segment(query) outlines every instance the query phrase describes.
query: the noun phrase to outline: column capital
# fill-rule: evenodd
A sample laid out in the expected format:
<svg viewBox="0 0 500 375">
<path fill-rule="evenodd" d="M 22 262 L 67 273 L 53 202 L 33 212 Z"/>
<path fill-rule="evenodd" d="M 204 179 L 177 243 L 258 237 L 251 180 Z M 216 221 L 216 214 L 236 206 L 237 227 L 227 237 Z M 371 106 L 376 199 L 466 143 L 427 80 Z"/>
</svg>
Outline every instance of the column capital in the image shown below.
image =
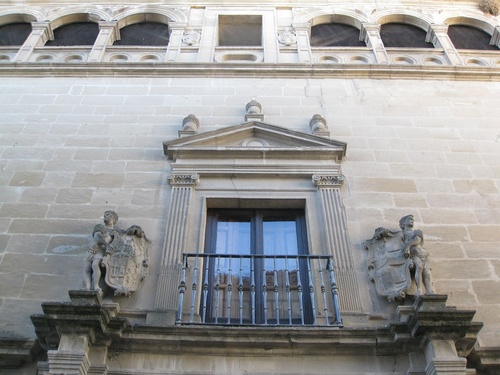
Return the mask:
<svg viewBox="0 0 500 375">
<path fill-rule="evenodd" d="M 312 176 L 312 179 L 314 183 L 318 188 L 325 187 L 338 187 L 342 186 L 342 185 L 345 180 L 345 176 L 343 175 L 320 175 L 316 174 Z"/>
<path fill-rule="evenodd" d="M 194 187 L 194 185 L 196 185 L 199 180 L 199 175 L 195 173 L 196 174 L 172 174 L 166 177 L 170 185 L 175 186 L 189 186 Z"/>
</svg>

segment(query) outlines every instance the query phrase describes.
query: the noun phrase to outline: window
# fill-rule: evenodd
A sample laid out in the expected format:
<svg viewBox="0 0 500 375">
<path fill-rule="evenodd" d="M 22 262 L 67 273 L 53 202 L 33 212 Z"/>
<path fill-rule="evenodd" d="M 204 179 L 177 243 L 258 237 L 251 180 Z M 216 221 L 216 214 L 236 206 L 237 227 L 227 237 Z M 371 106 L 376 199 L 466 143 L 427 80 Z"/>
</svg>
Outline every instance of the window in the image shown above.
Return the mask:
<svg viewBox="0 0 500 375">
<path fill-rule="evenodd" d="M 311 46 L 316 47 L 352 47 L 361 46 L 366 47 L 365 41 L 359 41 L 360 32 L 356 27 L 338 23 L 332 23 L 328 24 L 322 24 L 311 27 Z"/>
<path fill-rule="evenodd" d="M 394 23 L 389 23 L 381 26 L 380 34 L 385 47 L 397 47 L 402 48 L 406 47 L 413 48 L 434 48 L 433 44 L 425 41 L 426 37 L 426 32 L 420 28 L 410 24 Z"/>
<path fill-rule="evenodd" d="M 156 22 L 141 22 L 129 25 L 120 29 L 120 34 L 121 40 L 114 41 L 114 45 L 137 46 L 167 46 L 169 41 L 169 30 L 167 24 Z"/>
<path fill-rule="evenodd" d="M 0 46 L 19 46 L 23 45 L 25 41 L 30 34 L 32 29 L 30 23 L 15 23 L 11 24 L 0 26 Z"/>
<path fill-rule="evenodd" d="M 248 16 L 250 15 L 219 15 L 219 46 L 262 46 L 262 16 L 256 15 Z"/>
<path fill-rule="evenodd" d="M 99 33 L 99 27 L 97 23 L 91 22 L 78 22 L 64 25 L 54 30 L 54 40 L 46 42 L 45 46 L 76 46 L 93 45 Z"/>
<path fill-rule="evenodd" d="M 448 34 L 450 38 L 456 49 L 463 49 L 486 50 L 498 50 L 497 47 L 489 44 L 491 37 L 490 35 L 480 29 L 464 25 L 451 25 L 448 29 Z"/>
<path fill-rule="evenodd" d="M 279 324 L 284 321 L 290 324 L 311 323 L 310 297 L 306 291 L 309 287 L 307 260 L 299 256 L 308 254 L 304 215 L 303 210 L 251 210 L 209 209 L 206 235 L 205 252 L 213 255 L 205 265 L 208 272 L 204 283 L 208 288 L 203 298 L 201 316 L 208 322 L 218 321 L 255 324 Z"/>
</svg>

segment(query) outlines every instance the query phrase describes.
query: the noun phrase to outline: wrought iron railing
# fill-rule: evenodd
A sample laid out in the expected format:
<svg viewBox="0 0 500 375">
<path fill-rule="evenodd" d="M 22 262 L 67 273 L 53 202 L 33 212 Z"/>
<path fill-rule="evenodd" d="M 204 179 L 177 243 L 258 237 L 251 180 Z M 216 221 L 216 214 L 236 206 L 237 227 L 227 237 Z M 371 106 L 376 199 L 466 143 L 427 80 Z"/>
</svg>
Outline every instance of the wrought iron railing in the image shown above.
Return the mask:
<svg viewBox="0 0 500 375">
<path fill-rule="evenodd" d="M 187 253 L 183 255 L 181 281 L 179 287 L 179 305 L 177 319 L 178 324 L 252 325 L 302 325 L 342 327 L 337 286 L 334 273 L 332 256 L 297 255 L 293 256 L 285 255 L 268 256 L 262 255 L 235 255 Z"/>
</svg>

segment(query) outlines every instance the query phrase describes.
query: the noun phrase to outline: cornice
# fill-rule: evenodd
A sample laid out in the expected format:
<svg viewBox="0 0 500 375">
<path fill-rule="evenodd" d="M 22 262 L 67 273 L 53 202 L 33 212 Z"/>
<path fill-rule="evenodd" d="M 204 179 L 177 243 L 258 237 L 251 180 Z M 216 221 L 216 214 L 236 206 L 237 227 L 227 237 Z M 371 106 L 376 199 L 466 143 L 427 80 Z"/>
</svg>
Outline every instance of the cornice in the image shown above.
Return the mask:
<svg viewBox="0 0 500 375">
<path fill-rule="evenodd" d="M 154 64 L 130 63 L 112 64 L 108 63 L 78 64 L 56 64 L 18 63 L 0 65 L 0 77 L 149 77 L 177 77 L 184 78 L 197 77 L 270 78 L 303 78 L 396 79 L 427 80 L 499 81 L 500 81 L 500 67 L 442 66 L 423 66 L 368 64 L 363 65 L 349 64 L 251 64 L 241 63 L 231 64 L 209 63 L 193 64 L 171 63 L 158 63 Z"/>
</svg>

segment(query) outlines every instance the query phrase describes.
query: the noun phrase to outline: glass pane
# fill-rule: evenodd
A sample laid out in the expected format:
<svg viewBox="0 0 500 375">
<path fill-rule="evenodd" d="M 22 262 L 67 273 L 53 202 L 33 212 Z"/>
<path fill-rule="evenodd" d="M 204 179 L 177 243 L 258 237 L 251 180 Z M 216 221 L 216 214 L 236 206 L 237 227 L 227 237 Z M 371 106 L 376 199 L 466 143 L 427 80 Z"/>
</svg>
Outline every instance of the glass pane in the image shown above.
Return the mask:
<svg viewBox="0 0 500 375">
<path fill-rule="evenodd" d="M 298 255 L 298 247 L 296 223 L 294 219 L 289 221 L 263 221 L 263 236 L 264 240 L 263 247 L 264 255 L 289 255 L 293 257 L 285 258 L 266 259 L 264 267 L 264 275 L 266 287 L 266 314 L 267 318 L 270 323 L 278 323 L 278 316 L 280 323 L 288 323 L 290 320 L 295 321 L 300 318 L 300 306 L 298 270 L 299 268 L 298 260 L 292 256 Z"/>
<path fill-rule="evenodd" d="M 213 276 L 214 296 L 214 302 L 211 313 L 212 317 L 217 317 L 220 322 L 227 322 L 229 316 L 231 322 L 239 322 L 240 314 L 244 322 L 248 322 L 251 316 L 250 295 L 250 266 L 251 260 L 247 258 L 246 259 L 234 258 L 221 258 L 214 259 L 214 272 Z M 251 224 L 250 220 L 242 221 L 238 218 L 219 218 L 217 225 L 216 250 L 216 254 L 235 255 L 249 255 L 251 252 L 250 244 Z"/>
<path fill-rule="evenodd" d="M 237 219 L 219 219 L 217 226 L 216 254 L 250 255 L 250 221 L 240 221 Z"/>
</svg>

